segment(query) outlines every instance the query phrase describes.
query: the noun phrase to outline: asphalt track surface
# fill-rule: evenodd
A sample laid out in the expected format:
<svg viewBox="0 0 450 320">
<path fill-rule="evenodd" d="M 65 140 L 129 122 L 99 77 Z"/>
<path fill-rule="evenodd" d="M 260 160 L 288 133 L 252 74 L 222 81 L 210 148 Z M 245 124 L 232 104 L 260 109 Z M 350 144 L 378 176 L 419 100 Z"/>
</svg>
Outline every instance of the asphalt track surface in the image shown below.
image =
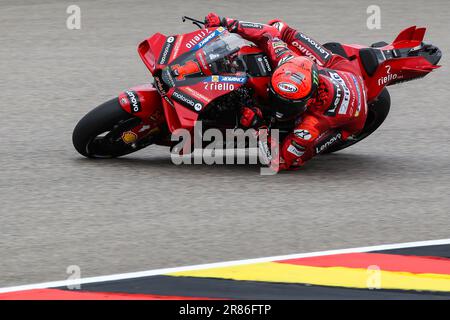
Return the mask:
<svg viewBox="0 0 450 320">
<path fill-rule="evenodd" d="M 413 1 L 376 1 L 381 6 L 382 24 L 381 30 L 368 30 L 366 8 L 374 1 L 228 1 L 213 3 L 209 1 L 114 1 L 0 0 L 0 80 L 1 96 L 0 137 L 0 287 L 30 283 L 65 279 L 67 265 L 79 265 L 82 277 L 220 261 L 379 244 L 445 238 L 449 237 L 450 140 L 448 54 L 450 47 L 448 11 L 450 4 L 447 0 Z M 171 163 L 168 149 L 150 147 L 130 156 L 110 161 L 83 160 L 72 147 L 71 134 L 76 123 L 86 112 L 130 86 L 151 81 L 148 72 L 136 53 L 136 45 L 154 32 L 173 34 L 193 30 L 195 26 L 181 23 L 181 15 L 200 17 L 213 10 L 223 15 L 263 22 L 278 16 L 322 42 L 337 41 L 367 44 L 381 40 L 392 41 L 400 30 L 410 25 L 428 26 L 426 39 L 441 48 L 444 54 L 441 69 L 424 79 L 390 88 L 393 107 L 388 119 L 379 131 L 362 143 L 340 153 L 314 159 L 303 170 L 271 176 L 261 176 L 257 166 L 176 166 Z M 82 9 L 82 30 L 69 30 L 65 27 L 67 5 L 77 3 Z"/>
</svg>

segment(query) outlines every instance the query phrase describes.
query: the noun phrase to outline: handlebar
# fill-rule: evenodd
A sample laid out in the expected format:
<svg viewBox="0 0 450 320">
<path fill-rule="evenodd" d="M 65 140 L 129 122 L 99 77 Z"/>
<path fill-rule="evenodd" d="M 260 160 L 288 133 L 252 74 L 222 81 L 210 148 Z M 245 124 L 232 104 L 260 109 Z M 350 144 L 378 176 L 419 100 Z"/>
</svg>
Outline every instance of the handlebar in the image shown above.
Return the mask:
<svg viewBox="0 0 450 320">
<path fill-rule="evenodd" d="M 204 27 L 205 23 L 204 21 L 197 20 L 197 19 L 186 16 L 182 16 L 182 22 L 186 22 L 186 20 L 188 20 L 190 21 L 195 25 L 201 29 L 205 28 Z"/>
</svg>

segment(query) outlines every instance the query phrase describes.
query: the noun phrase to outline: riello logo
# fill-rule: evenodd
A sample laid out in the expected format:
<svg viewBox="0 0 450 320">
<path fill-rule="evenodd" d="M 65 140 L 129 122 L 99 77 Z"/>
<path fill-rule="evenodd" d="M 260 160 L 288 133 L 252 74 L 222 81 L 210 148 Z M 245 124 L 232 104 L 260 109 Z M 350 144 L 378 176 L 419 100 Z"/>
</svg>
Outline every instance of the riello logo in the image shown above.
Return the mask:
<svg viewBox="0 0 450 320">
<path fill-rule="evenodd" d="M 386 85 L 387 83 L 397 79 L 398 78 L 398 74 L 394 73 L 390 73 L 391 66 L 387 65 L 386 67 L 387 71 L 387 75 L 378 79 L 378 84 L 379 86 Z"/>
<path fill-rule="evenodd" d="M 187 42 L 185 46 L 189 49 L 190 49 L 196 45 L 198 43 L 206 36 L 208 35 L 209 31 L 208 29 L 204 29 L 194 36 L 192 39 Z"/>
</svg>

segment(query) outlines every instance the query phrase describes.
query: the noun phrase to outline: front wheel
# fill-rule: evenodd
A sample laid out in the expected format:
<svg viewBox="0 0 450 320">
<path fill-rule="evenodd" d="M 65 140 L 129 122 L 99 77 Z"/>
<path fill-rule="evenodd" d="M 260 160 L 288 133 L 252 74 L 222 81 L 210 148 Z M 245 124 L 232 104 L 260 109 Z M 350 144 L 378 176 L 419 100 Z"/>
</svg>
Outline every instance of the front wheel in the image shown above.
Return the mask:
<svg viewBox="0 0 450 320">
<path fill-rule="evenodd" d="M 390 95 L 387 89 L 385 87 L 375 101 L 368 106 L 368 113 L 365 125 L 362 131 L 358 134 L 346 140 L 341 143 L 331 147 L 323 153 L 326 154 L 336 152 L 342 150 L 351 146 L 357 143 L 366 138 L 371 134 L 377 130 L 386 119 L 390 110 Z"/>
<path fill-rule="evenodd" d="M 141 120 L 135 117 L 123 110 L 119 103 L 118 98 L 114 98 L 102 104 L 91 111 L 80 120 L 73 131 L 72 139 L 74 147 L 81 155 L 91 158 L 112 158 L 122 156 L 136 151 L 144 147 L 125 143 L 122 138 L 122 134 L 127 131 L 140 124 Z"/>
</svg>

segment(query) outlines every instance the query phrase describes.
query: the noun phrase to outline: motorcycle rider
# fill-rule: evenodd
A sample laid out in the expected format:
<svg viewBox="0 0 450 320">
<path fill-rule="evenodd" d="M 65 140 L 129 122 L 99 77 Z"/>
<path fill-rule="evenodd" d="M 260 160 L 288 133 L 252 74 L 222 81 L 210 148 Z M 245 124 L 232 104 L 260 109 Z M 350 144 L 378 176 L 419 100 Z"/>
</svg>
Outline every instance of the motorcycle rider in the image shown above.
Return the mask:
<svg viewBox="0 0 450 320">
<path fill-rule="evenodd" d="M 216 13 L 210 13 L 205 19 L 206 27 L 224 26 L 231 32 L 236 32 L 244 38 L 253 42 L 267 54 L 274 70 L 269 84 L 269 95 L 271 103 L 278 118 L 288 117 L 293 115 L 297 117 L 295 128 L 285 139 L 280 146 L 280 161 L 278 170 L 297 168 L 316 155 L 324 151 L 339 141 L 344 141 L 349 137 L 359 132 L 363 129 L 367 116 L 367 105 L 366 96 L 367 90 L 359 69 L 343 57 L 333 54 L 312 38 L 290 27 L 284 22 L 278 19 L 272 20 L 267 24 L 240 21 L 229 18 L 220 18 Z M 262 112 L 258 106 L 249 106 L 242 109 L 240 124 L 245 127 L 256 127 L 262 123 Z"/>
</svg>

